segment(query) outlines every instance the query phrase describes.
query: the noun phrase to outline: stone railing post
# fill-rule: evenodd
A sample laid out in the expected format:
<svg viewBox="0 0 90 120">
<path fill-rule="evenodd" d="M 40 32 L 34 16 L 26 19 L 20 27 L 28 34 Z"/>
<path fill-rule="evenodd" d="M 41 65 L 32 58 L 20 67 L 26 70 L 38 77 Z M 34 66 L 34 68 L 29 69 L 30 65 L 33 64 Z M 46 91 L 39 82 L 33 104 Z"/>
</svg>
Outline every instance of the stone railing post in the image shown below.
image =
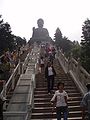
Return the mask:
<svg viewBox="0 0 90 120">
<path fill-rule="evenodd" d="M 4 92 L 2 96 L 2 97 L 6 98 L 7 90 L 7 88 L 5 84 L 4 86 Z M 6 110 L 6 100 L 3 105 L 3 110 Z"/>
<path fill-rule="evenodd" d="M 15 77 L 13 75 L 12 80 L 12 91 L 14 89 L 15 85 Z"/>
<path fill-rule="evenodd" d="M 68 71 L 72 70 L 73 69 L 72 66 L 73 68 L 72 57 L 72 52 L 71 54 L 68 61 Z"/>
<path fill-rule="evenodd" d="M 70 57 L 68 57 L 68 66 L 67 73 L 69 73 L 70 67 Z"/>
<path fill-rule="evenodd" d="M 23 69 L 22 68 L 23 62 L 20 62 L 20 74 L 23 74 Z"/>
<path fill-rule="evenodd" d="M 31 83 L 32 81 L 32 108 L 34 108 L 34 80 L 32 79 Z"/>
<path fill-rule="evenodd" d="M 24 73 L 24 69 L 23 64 L 22 62 L 22 75 Z"/>
<path fill-rule="evenodd" d="M 80 62 L 80 58 L 78 58 L 78 62 L 77 71 L 78 80 L 80 81 L 80 64 L 81 66 Z"/>
<path fill-rule="evenodd" d="M 20 76 L 21 72 L 21 65 L 20 60 L 19 58 L 19 64 L 18 73 Z"/>
</svg>

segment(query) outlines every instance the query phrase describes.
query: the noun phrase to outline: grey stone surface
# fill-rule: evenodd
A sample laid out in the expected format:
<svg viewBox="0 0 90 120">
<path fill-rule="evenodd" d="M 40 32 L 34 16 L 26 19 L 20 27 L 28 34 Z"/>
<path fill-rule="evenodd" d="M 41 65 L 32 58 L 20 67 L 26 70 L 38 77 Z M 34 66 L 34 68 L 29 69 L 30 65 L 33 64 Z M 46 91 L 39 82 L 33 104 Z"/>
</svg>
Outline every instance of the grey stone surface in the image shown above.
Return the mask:
<svg viewBox="0 0 90 120">
<path fill-rule="evenodd" d="M 20 86 L 16 87 L 16 88 L 14 92 L 14 94 L 21 94 L 19 93 L 24 94 L 28 93 L 28 92 L 30 88 L 30 86 Z"/>
<path fill-rule="evenodd" d="M 27 109 L 27 105 L 24 103 L 19 103 L 15 104 L 14 102 L 14 104 L 12 103 L 8 106 L 7 111 L 26 111 Z"/>
<path fill-rule="evenodd" d="M 13 94 L 13 97 L 11 99 L 11 103 L 26 103 L 28 98 L 27 99 L 28 95 L 29 94 Z"/>
<path fill-rule="evenodd" d="M 29 74 L 21 74 L 20 78 L 18 79 L 31 79 L 31 75 Z"/>
<path fill-rule="evenodd" d="M 24 80 L 20 80 L 19 84 L 17 85 L 24 86 L 30 86 L 30 80 L 26 79 Z"/>
<path fill-rule="evenodd" d="M 8 116 L 3 119 L 5 120 L 25 120 L 25 116 Z"/>
</svg>

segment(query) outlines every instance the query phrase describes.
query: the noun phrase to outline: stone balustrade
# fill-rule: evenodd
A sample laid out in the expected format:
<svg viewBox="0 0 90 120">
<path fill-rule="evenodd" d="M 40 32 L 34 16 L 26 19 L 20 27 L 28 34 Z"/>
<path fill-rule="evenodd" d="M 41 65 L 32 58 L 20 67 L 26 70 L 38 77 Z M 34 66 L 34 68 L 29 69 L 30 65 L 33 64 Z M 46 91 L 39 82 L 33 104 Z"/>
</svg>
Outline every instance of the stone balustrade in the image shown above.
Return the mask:
<svg viewBox="0 0 90 120">
<path fill-rule="evenodd" d="M 9 91 L 14 89 L 16 85 L 15 82 L 16 84 L 17 80 L 16 78 L 20 75 L 20 63 L 18 63 L 18 64 L 14 70 L 12 74 L 6 84 L 4 84 L 2 92 L 1 91 L 0 96 L 5 97 L 3 98 L 7 98 L 7 97 Z M 3 107 L 5 110 L 6 108 L 6 102 L 5 100 Z"/>
<path fill-rule="evenodd" d="M 87 89 L 86 88 L 86 84 L 89 83 L 90 83 L 90 75 L 80 64 L 80 60 L 76 61 L 73 57 L 72 59 L 72 55 L 71 58 L 67 59 L 63 53 L 62 54 L 62 50 L 60 50 L 56 53 L 58 54 L 56 55 L 63 68 L 66 73 L 70 73 L 70 74 L 73 78 L 76 84 L 82 93 L 83 94 L 85 94 Z"/>
</svg>

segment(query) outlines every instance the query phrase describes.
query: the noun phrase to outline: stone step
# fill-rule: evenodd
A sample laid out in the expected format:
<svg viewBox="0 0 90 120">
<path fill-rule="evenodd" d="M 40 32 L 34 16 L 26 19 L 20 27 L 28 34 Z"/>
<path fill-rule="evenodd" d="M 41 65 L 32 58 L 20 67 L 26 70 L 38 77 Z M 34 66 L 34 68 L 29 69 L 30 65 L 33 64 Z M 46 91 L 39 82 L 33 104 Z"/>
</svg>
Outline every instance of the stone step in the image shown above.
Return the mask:
<svg viewBox="0 0 90 120">
<path fill-rule="evenodd" d="M 50 102 L 46 102 L 48 101 L 44 102 L 35 102 L 34 104 L 35 108 L 38 107 L 51 107 L 51 106 Z M 74 105 L 79 106 L 80 105 L 80 101 L 68 101 L 68 106 L 76 106 Z"/>
<path fill-rule="evenodd" d="M 65 86 L 70 85 L 74 85 L 76 84 L 72 81 L 65 80 L 61 82 L 64 82 Z M 38 83 L 35 84 L 38 85 L 44 85 L 42 84 L 47 85 L 47 80 L 44 81 L 40 80 L 39 79 Z M 59 80 L 54 82 L 54 86 L 57 86 L 57 83 L 62 80 Z"/>
<path fill-rule="evenodd" d="M 67 89 L 66 92 L 69 93 L 73 93 L 71 94 L 75 93 L 79 93 L 77 89 L 73 89 L 71 90 Z M 38 90 L 33 93 L 35 94 L 47 94 L 47 93 L 46 89 L 45 91 L 40 91 Z"/>
<path fill-rule="evenodd" d="M 73 118 L 68 118 L 68 120 L 82 120 L 82 117 L 75 117 Z M 38 118 L 40 119 L 36 118 L 38 119 L 30 119 L 33 120 L 58 120 L 53 118 L 49 119 L 51 118 L 47 119 L 42 119 Z M 60 119 L 63 120 L 63 119 L 64 118 Z"/>
<path fill-rule="evenodd" d="M 34 98 L 34 102 L 38 102 L 36 101 L 41 102 L 48 102 L 52 99 L 50 98 Z M 69 101 L 72 101 L 75 100 L 73 101 L 77 100 L 75 101 L 80 100 L 83 98 L 81 97 L 79 97 L 75 96 L 77 97 L 69 97 Z"/>
<path fill-rule="evenodd" d="M 70 90 L 76 90 L 78 89 L 74 86 L 65 86 L 64 89 L 67 90 L 67 89 Z M 38 87 L 34 89 L 36 90 L 34 91 L 39 91 L 37 90 L 42 91 L 46 91 L 47 89 L 47 87 L 39 87 L 41 88 Z M 54 87 L 54 90 L 57 90 L 57 87 Z"/>
<path fill-rule="evenodd" d="M 33 112 L 36 113 L 41 113 L 52 112 L 53 107 L 52 106 L 50 107 L 44 107 L 46 108 L 42 107 L 37 107 L 33 109 Z M 69 111 L 77 111 L 81 110 L 80 106 L 78 106 L 74 105 L 76 106 L 68 106 Z M 56 110 L 56 108 L 54 108 L 54 113 Z"/>
<path fill-rule="evenodd" d="M 72 85 L 67 85 L 64 87 L 66 91 L 66 89 L 74 89 L 75 89 L 77 88 Z M 42 88 L 46 87 L 47 89 L 47 85 L 43 85 L 45 84 L 41 85 L 37 85 L 37 88 L 41 88 L 44 87 Z M 54 90 L 56 87 L 57 86 L 54 86 Z M 69 88 L 69 87 L 70 87 L 71 88 Z"/>
<path fill-rule="evenodd" d="M 73 82 L 71 78 L 70 80 L 68 77 L 55 77 L 55 83 L 58 81 L 68 82 L 66 81 L 70 82 Z M 48 80 L 43 76 L 41 76 L 40 78 L 39 76 L 39 81 L 37 82 L 43 82 L 41 81 L 45 82 Z"/>
<path fill-rule="evenodd" d="M 46 94 L 35 94 L 34 97 L 37 98 L 45 98 L 53 96 L 55 94 L 50 95 Z M 68 96 L 71 97 L 76 97 L 74 96 L 80 97 L 82 95 L 79 93 L 68 93 Z"/>
<path fill-rule="evenodd" d="M 47 84 L 42 84 L 44 83 L 40 84 L 42 83 L 37 83 L 40 85 L 36 85 L 38 89 L 39 86 L 39 88 L 46 87 L 47 87 Z M 64 88 L 66 88 L 71 87 L 75 85 L 76 84 L 67 84 L 67 86 L 66 84 Z M 56 87 L 57 83 L 56 86 L 54 83 L 54 87 Z M 76 89 L 77 88 L 75 88 L 75 89 Z M 73 88 L 74 88 L 74 87 L 73 87 Z"/>
<path fill-rule="evenodd" d="M 42 119 L 47 118 L 56 118 L 56 112 L 51 113 L 53 112 L 48 112 L 46 113 L 32 113 L 32 115 L 31 120 L 32 118 L 35 119 L 35 118 L 39 119 L 44 118 Z M 69 117 L 71 118 L 76 116 L 77 117 L 81 117 L 81 111 L 71 111 L 73 112 L 69 112 Z"/>
</svg>

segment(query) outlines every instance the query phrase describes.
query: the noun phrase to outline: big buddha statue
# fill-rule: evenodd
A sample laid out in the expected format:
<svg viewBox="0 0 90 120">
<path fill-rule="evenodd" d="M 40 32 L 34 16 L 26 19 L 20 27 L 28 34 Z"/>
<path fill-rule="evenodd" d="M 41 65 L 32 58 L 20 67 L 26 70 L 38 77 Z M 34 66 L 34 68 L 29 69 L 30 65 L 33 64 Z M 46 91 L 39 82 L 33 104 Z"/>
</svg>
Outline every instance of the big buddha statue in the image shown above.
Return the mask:
<svg viewBox="0 0 90 120">
<path fill-rule="evenodd" d="M 44 20 L 40 18 L 40 19 L 37 20 L 37 22 L 38 28 L 33 27 L 32 39 L 31 37 L 30 41 L 35 42 L 40 42 L 38 43 L 44 42 L 48 42 L 52 41 L 51 36 L 50 38 L 49 33 L 47 29 L 42 27 L 44 26 Z"/>
</svg>

